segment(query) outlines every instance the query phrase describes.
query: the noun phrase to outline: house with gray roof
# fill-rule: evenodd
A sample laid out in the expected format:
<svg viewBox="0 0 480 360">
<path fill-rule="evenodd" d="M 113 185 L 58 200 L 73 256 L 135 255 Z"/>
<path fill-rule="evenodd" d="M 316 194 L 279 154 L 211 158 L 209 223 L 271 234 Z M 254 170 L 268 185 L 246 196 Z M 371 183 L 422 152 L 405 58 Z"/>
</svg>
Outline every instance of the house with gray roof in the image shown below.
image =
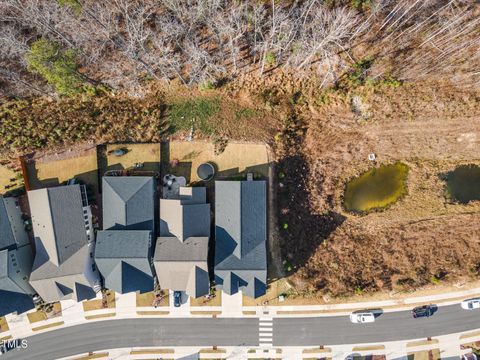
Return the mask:
<svg viewBox="0 0 480 360">
<path fill-rule="evenodd" d="M 16 198 L 4 198 L 0 195 L 0 316 L 14 312 L 21 313 L 34 308 L 32 297 L 35 293 L 29 282 L 33 261 L 33 255 L 27 232 L 24 227 L 20 209 Z"/>
<path fill-rule="evenodd" d="M 95 261 L 104 280 L 104 286 L 119 293 L 125 293 L 136 291 L 142 293 L 154 290 L 154 273 L 152 257 L 152 244 L 155 231 L 155 209 L 154 202 L 156 191 L 156 186 L 154 177 L 120 176 L 116 177 L 103 177 L 103 226 L 104 230 L 97 232 L 97 241 L 95 253 Z"/>
<path fill-rule="evenodd" d="M 215 254 L 215 263 L 214 267 L 216 288 L 231 295 L 241 290 L 245 295 L 255 298 L 265 294 L 266 290 L 267 270 L 266 245 L 266 181 L 215 181 L 215 235 L 216 239 Z"/>
<path fill-rule="evenodd" d="M 154 264 L 159 284 L 163 288 L 178 291 L 184 291 L 190 296 L 196 298 L 209 293 L 209 279 L 207 262 L 211 220 L 210 215 L 210 205 L 206 203 L 206 189 L 202 187 L 180 187 L 178 197 L 174 199 L 160 199 L 160 235 L 157 239 L 154 258 Z"/>
<path fill-rule="evenodd" d="M 95 297 L 95 292 L 100 290 L 100 277 L 93 260 L 93 256 L 95 244 L 91 213 L 86 194 L 85 187 L 79 184 L 28 191 L 28 197 L 31 211 L 36 250 L 30 281 L 31 285 L 46 303 L 67 299 L 72 299 L 79 301 Z"/>
<path fill-rule="evenodd" d="M 154 177 L 140 176 L 106 176 L 102 178 L 103 200 L 103 230 L 116 230 L 124 229 L 133 230 L 149 230 L 154 231 L 154 196 L 156 189 Z"/>
</svg>

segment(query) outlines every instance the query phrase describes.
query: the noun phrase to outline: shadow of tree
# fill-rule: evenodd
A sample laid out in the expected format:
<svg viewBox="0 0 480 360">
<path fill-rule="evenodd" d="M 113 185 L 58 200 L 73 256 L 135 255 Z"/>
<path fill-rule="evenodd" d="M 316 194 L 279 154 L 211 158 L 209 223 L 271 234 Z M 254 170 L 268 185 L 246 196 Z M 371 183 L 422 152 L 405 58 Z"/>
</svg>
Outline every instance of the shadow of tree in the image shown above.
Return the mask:
<svg viewBox="0 0 480 360">
<path fill-rule="evenodd" d="M 280 241 L 283 257 L 287 262 L 286 266 L 292 265 L 291 272 L 295 272 L 304 266 L 324 240 L 345 221 L 345 217 L 340 214 L 331 211 L 324 214 L 314 214 L 309 202 L 309 165 L 302 154 L 292 156 L 287 156 L 279 160 L 277 164 L 278 189 L 277 196 L 277 215 L 280 228 Z"/>
</svg>

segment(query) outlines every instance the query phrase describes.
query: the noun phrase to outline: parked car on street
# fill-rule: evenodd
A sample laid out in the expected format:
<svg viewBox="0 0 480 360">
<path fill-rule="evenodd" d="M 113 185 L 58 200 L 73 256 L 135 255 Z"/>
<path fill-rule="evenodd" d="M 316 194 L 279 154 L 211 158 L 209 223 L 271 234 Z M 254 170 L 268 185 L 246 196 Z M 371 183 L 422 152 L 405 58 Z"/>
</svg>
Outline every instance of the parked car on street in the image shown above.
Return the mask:
<svg viewBox="0 0 480 360">
<path fill-rule="evenodd" d="M 432 316 L 435 310 L 435 307 L 432 305 L 423 305 L 425 306 L 420 306 L 413 309 L 412 312 L 412 316 L 415 318 L 425 317 L 429 317 Z"/>
<path fill-rule="evenodd" d="M 471 298 L 473 299 L 468 299 L 461 302 L 461 307 L 466 310 L 480 309 L 480 298 Z"/>
<path fill-rule="evenodd" d="M 358 313 L 354 313 L 350 314 L 350 319 L 352 323 L 373 323 L 375 320 L 375 315 L 371 312 L 356 312 Z"/>
<path fill-rule="evenodd" d="M 180 307 L 181 303 L 181 291 L 174 291 L 174 306 L 176 307 Z"/>
</svg>

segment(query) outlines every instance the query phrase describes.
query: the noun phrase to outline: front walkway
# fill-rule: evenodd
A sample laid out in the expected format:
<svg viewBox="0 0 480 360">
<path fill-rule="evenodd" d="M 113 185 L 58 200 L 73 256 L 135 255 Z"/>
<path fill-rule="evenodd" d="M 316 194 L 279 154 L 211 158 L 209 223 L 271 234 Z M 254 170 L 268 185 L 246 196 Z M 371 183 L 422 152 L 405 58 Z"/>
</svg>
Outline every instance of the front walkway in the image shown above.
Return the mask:
<svg viewBox="0 0 480 360">
<path fill-rule="evenodd" d="M 221 291 L 222 301 L 222 316 L 228 317 L 232 317 L 243 316 L 243 301 L 242 294 L 243 293 L 239 292 L 233 295 L 229 295 Z"/>
</svg>

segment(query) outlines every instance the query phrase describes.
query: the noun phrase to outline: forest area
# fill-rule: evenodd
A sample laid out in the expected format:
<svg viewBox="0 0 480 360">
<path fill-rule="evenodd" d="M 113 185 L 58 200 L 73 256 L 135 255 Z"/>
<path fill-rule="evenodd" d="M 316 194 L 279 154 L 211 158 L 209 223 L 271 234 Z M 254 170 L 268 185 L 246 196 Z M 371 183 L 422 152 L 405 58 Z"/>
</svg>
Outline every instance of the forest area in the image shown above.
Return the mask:
<svg viewBox="0 0 480 360">
<path fill-rule="evenodd" d="M 220 142 L 231 140 L 255 140 L 267 142 L 275 152 L 280 182 L 278 216 L 280 224 L 288 224 L 281 231 L 281 253 L 288 266 L 287 272 L 298 290 L 337 296 L 399 288 L 410 289 L 431 284 L 431 279 L 442 273 L 442 279 L 477 278 L 480 274 L 480 256 L 470 249 L 478 244 L 479 202 L 464 207 L 444 203 L 441 182 L 429 173 L 447 171 L 459 163 L 478 162 L 480 131 L 480 3 L 474 0 L 276 0 L 254 1 L 198 0 L 0 0 L 0 152 L 10 158 L 34 151 L 54 151 L 86 142 L 154 142 L 190 131 L 194 123 L 196 136 Z M 371 153 L 377 154 L 379 163 L 406 162 L 410 168 L 408 196 L 385 211 L 362 216 L 348 214 L 343 210 L 341 192 L 346 180 L 371 167 L 366 155 Z"/>
</svg>

